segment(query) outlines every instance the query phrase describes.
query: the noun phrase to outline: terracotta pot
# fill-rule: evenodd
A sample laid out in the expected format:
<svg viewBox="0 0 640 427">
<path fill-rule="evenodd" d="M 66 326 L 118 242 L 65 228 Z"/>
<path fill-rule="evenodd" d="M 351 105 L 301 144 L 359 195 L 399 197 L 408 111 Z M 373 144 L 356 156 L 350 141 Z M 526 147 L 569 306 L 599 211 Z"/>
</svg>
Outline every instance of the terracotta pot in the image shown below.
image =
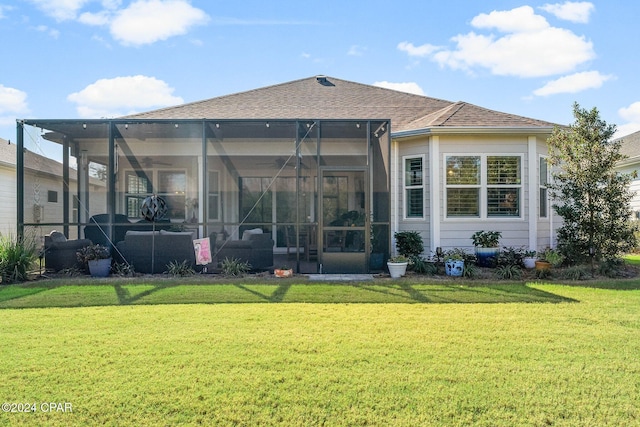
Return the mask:
<svg viewBox="0 0 640 427">
<path fill-rule="evenodd" d="M 535 268 L 538 270 L 547 270 L 551 269 L 551 264 L 549 263 L 550 262 L 537 260 L 535 263 Z"/>
<path fill-rule="evenodd" d="M 274 269 L 274 274 L 276 277 L 285 278 L 292 277 L 293 275 L 293 270 L 291 269 Z"/>
</svg>

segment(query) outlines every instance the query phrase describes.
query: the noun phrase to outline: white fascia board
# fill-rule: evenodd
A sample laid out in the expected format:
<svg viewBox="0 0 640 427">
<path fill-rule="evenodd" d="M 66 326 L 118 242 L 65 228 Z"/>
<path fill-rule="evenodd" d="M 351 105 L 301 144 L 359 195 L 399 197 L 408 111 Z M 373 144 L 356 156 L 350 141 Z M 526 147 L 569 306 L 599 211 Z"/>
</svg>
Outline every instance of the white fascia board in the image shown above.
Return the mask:
<svg viewBox="0 0 640 427">
<path fill-rule="evenodd" d="M 391 132 L 391 138 L 398 139 L 423 135 L 463 134 L 521 134 L 525 135 L 542 134 L 551 134 L 555 128 L 551 127 L 446 127 L 444 128 L 433 127 L 427 128 L 395 132 Z"/>
</svg>

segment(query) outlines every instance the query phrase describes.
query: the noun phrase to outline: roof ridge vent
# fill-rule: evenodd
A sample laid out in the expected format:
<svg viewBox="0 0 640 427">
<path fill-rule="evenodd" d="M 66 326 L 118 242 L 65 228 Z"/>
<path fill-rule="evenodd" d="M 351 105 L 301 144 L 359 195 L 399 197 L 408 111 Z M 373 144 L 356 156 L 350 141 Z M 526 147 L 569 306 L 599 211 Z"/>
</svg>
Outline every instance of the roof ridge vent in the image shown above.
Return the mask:
<svg viewBox="0 0 640 427">
<path fill-rule="evenodd" d="M 327 76 L 323 75 L 317 75 L 316 77 L 316 81 L 320 84 L 324 86 L 336 86 L 328 80 Z"/>
</svg>

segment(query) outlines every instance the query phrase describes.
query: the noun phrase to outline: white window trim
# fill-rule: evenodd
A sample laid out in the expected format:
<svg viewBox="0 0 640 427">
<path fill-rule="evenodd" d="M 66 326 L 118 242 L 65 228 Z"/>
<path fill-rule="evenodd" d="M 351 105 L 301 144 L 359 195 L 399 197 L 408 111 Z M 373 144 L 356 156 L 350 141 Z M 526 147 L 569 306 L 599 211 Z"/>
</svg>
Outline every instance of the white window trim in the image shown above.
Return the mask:
<svg viewBox="0 0 640 427">
<path fill-rule="evenodd" d="M 537 183 L 538 193 L 536 198 L 538 206 L 537 213 L 538 219 L 545 220 L 549 218 L 550 214 L 550 198 L 549 194 L 548 185 L 551 181 L 551 173 L 548 161 L 549 156 L 545 155 L 539 155 L 537 167 L 538 167 L 537 174 Z M 547 181 L 547 185 L 540 184 L 540 165 L 543 158 L 546 162 L 547 166 L 547 175 L 546 179 Z M 544 188 L 547 190 L 546 193 L 546 216 L 540 216 L 541 209 L 540 190 Z"/>
<path fill-rule="evenodd" d="M 410 155 L 402 156 L 402 174 L 401 178 L 402 194 L 402 212 L 404 221 L 424 221 L 427 216 L 426 211 L 427 205 L 425 197 L 426 182 L 426 156 L 422 154 L 420 155 Z M 410 159 L 421 159 L 422 165 L 422 185 L 416 186 L 406 186 L 406 161 Z M 407 216 L 407 189 L 422 189 L 422 196 L 423 204 L 422 215 L 419 217 L 412 216 L 412 217 Z"/>
<path fill-rule="evenodd" d="M 524 157 L 524 153 L 470 153 L 448 152 L 442 154 L 441 165 L 443 217 L 444 221 L 458 222 L 479 221 L 520 221 L 524 220 L 523 204 L 524 194 L 523 195 L 525 177 L 523 161 Z M 519 188 L 519 205 L 520 207 L 518 216 L 488 216 L 488 211 L 487 188 L 500 188 L 500 185 L 493 185 L 489 186 L 487 182 L 487 157 L 518 157 L 520 162 L 520 184 L 509 185 L 509 187 L 515 187 Z M 447 157 L 451 156 L 462 157 L 480 157 L 480 184 L 476 185 L 447 185 Z M 479 216 L 463 216 L 449 217 L 447 214 L 448 209 L 447 202 L 447 192 L 449 188 L 479 188 Z"/>
</svg>

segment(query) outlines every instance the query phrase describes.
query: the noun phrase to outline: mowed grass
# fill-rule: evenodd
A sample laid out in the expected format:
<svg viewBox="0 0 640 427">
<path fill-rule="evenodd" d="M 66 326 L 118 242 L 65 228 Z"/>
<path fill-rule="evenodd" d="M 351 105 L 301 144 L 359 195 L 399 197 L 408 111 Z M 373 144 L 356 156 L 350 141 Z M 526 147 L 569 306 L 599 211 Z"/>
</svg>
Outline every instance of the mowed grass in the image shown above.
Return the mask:
<svg viewBox="0 0 640 427">
<path fill-rule="evenodd" d="M 0 309 L 0 395 L 3 402 L 71 402 L 72 413 L 0 413 L 0 425 L 111 425 L 115 426 L 174 425 L 259 425 L 490 426 L 640 426 L 640 291 L 637 284 L 627 284 L 627 290 L 547 284 L 517 284 L 492 287 L 436 284 L 358 285 L 316 284 L 306 290 L 293 284 L 263 284 L 198 285 L 201 298 L 213 300 L 216 289 L 237 303 L 238 294 L 252 302 L 241 304 L 181 303 L 154 305 L 153 300 L 180 299 L 180 285 L 130 284 L 117 291 L 113 285 L 85 285 L 92 302 L 103 301 L 108 306 Z M 4 299 L 5 304 L 57 293 L 56 306 L 73 295 L 68 285 L 33 291 L 34 287 L 10 287 L 14 298 Z M 315 298 L 336 301 L 272 303 Z M 367 302 L 340 303 L 338 296 L 348 298 Z M 370 298 L 384 298 L 388 301 L 372 304 Z M 491 303 L 472 302 L 471 295 Z"/>
</svg>

